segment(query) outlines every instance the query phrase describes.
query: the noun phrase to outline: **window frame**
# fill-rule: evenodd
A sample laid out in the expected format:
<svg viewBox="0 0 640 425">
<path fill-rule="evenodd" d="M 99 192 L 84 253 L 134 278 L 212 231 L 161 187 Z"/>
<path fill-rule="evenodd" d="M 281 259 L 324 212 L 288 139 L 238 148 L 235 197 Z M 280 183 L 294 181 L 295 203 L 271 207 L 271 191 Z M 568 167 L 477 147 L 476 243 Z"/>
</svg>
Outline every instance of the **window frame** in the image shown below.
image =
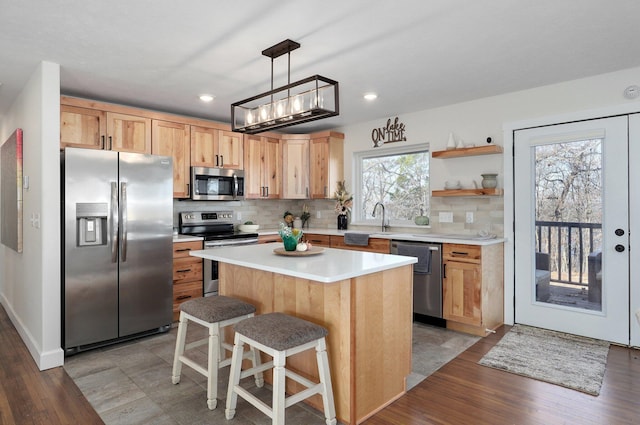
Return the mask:
<svg viewBox="0 0 640 425">
<path fill-rule="evenodd" d="M 362 164 L 363 160 L 377 157 L 399 155 L 426 152 L 429 156 L 429 205 L 431 202 L 431 188 L 430 184 L 431 180 L 431 151 L 429 142 L 414 144 L 397 146 L 380 149 L 359 151 L 354 152 L 352 161 L 353 169 L 353 205 L 351 217 L 351 224 L 356 225 L 362 225 L 375 226 L 380 224 L 380 219 L 363 219 L 360 215 L 362 208 L 362 196 L 361 192 L 362 184 Z M 404 227 L 415 226 L 414 222 L 410 220 L 389 220 L 389 226 L 400 226 Z M 426 211 L 427 215 L 430 212 Z"/>
</svg>

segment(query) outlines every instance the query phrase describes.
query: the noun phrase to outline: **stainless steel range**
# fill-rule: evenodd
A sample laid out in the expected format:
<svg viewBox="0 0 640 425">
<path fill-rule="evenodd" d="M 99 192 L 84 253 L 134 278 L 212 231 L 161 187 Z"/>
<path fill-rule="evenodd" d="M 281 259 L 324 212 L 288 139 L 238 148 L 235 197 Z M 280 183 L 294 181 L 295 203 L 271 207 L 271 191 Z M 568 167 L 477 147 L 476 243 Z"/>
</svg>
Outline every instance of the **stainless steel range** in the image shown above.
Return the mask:
<svg viewBox="0 0 640 425">
<path fill-rule="evenodd" d="M 203 237 L 205 249 L 211 248 L 224 249 L 224 247 L 242 245 L 256 244 L 258 241 L 258 233 L 250 233 L 236 232 L 233 223 L 233 211 L 209 211 L 207 212 L 183 212 L 179 214 L 179 233 L 186 235 Z M 218 295 L 218 261 L 204 260 L 204 296 Z"/>
</svg>

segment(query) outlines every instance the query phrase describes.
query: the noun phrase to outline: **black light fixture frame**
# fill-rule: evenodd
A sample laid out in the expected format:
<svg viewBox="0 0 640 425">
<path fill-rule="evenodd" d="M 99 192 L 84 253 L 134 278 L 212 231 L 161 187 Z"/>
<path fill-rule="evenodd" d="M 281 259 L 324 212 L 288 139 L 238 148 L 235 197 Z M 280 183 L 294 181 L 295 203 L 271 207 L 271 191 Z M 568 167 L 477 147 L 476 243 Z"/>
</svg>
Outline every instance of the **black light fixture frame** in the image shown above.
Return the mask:
<svg viewBox="0 0 640 425">
<path fill-rule="evenodd" d="M 339 115 L 339 85 L 337 81 L 318 75 L 313 76 L 291 83 L 290 78 L 290 52 L 300 47 L 300 43 L 287 39 L 262 51 L 263 55 L 271 58 L 271 90 L 231 104 L 232 131 L 253 134 L 308 122 Z M 291 92 L 296 96 L 310 95 L 310 107 L 293 112 L 287 113 L 277 117 L 269 115 L 267 119 L 259 121 L 256 113 L 256 122 L 246 123 L 246 112 L 258 111 L 257 103 L 261 107 L 268 106 L 270 113 L 275 114 L 275 108 L 274 97 L 279 101 L 286 99 L 288 106 L 292 99 Z M 287 85 L 273 89 L 273 60 L 285 54 L 288 54 L 288 74 Z M 323 99 L 320 95 L 321 91 L 327 94 L 327 108 Z M 242 117 L 238 117 L 236 113 L 237 109 L 245 112 Z M 328 106 L 333 98 L 333 107 Z M 261 99 L 265 99 L 265 103 L 257 102 Z M 239 124 L 236 117 L 243 121 Z"/>
</svg>

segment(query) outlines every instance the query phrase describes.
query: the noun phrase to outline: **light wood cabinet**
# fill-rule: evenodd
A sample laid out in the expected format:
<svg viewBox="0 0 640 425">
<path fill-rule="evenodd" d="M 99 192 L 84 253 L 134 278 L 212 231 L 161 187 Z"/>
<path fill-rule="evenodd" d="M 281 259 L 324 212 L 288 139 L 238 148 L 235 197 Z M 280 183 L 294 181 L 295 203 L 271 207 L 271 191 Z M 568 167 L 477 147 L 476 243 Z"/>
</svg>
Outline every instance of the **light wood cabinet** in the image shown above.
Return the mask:
<svg viewBox="0 0 640 425">
<path fill-rule="evenodd" d="M 271 243 L 282 242 L 282 240 L 279 234 L 273 234 L 269 235 L 259 235 L 258 239 L 258 243 L 260 244 L 265 243 Z"/>
<path fill-rule="evenodd" d="M 343 236 L 339 236 L 331 235 L 331 247 L 334 248 L 352 250 L 372 252 L 389 254 L 391 241 L 389 239 L 379 238 L 369 238 L 367 246 L 353 245 L 349 245 L 345 244 Z"/>
<path fill-rule="evenodd" d="M 102 111 L 66 105 L 61 105 L 60 140 L 61 149 L 68 147 L 76 147 L 94 149 L 105 149 L 106 127 L 106 113 Z"/>
<path fill-rule="evenodd" d="M 284 137 L 280 140 L 282 144 L 283 160 L 282 182 L 283 186 L 282 193 L 282 198 L 287 199 L 308 199 L 310 196 L 309 181 L 310 168 L 309 170 L 309 138 L 299 138 L 293 139 Z"/>
<path fill-rule="evenodd" d="M 309 233 L 309 234 L 305 233 L 303 236 L 304 240 L 311 243 L 313 247 L 314 246 L 327 247 L 331 247 L 331 235 L 313 234 Z"/>
<path fill-rule="evenodd" d="M 129 152 L 151 154 L 151 119 L 127 114 L 107 112 L 106 116 L 107 122 L 107 142 L 109 150 L 124 152 Z"/>
<path fill-rule="evenodd" d="M 503 244 L 496 244 L 483 246 L 459 244 L 443 244 L 443 317 L 447 322 L 447 328 L 477 335 L 484 336 L 501 325 L 503 321 Z"/>
<path fill-rule="evenodd" d="M 179 320 L 180 303 L 203 296 L 203 259 L 196 257 L 189 256 L 189 251 L 202 249 L 203 245 L 202 241 L 192 241 L 188 242 L 174 242 L 173 247 L 173 321 Z"/>
<path fill-rule="evenodd" d="M 61 148 L 70 147 L 75 147 L 151 154 L 151 119 L 134 115 L 70 106 L 61 104 L 61 132 L 60 136 Z"/>
<path fill-rule="evenodd" d="M 310 140 L 310 198 L 317 199 L 332 198 L 334 190 L 338 181 L 343 181 L 343 162 L 344 152 L 343 143 L 344 137 L 342 134 L 333 132 L 320 133 L 312 134 Z"/>
<path fill-rule="evenodd" d="M 243 169 L 243 134 L 218 129 L 199 126 L 191 126 L 191 166 L 209 167 L 233 169 Z"/>
<path fill-rule="evenodd" d="M 158 120 L 152 120 L 152 153 L 158 155 L 169 156 L 173 158 L 173 198 L 188 198 L 190 195 L 190 138 L 189 125 L 180 123 Z"/>
<path fill-rule="evenodd" d="M 282 157 L 280 140 L 272 137 L 248 135 L 244 140 L 245 189 L 245 198 L 262 199 L 275 199 L 280 198 L 282 182 L 281 179 L 281 161 Z"/>
</svg>

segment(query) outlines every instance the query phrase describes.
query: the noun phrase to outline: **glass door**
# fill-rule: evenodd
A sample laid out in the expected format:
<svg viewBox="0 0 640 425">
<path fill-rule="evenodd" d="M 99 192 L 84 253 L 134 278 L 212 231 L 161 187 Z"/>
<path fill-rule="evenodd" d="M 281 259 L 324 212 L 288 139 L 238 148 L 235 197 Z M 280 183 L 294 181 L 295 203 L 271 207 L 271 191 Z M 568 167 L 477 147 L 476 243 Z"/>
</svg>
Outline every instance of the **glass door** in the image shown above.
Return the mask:
<svg viewBox="0 0 640 425">
<path fill-rule="evenodd" d="M 516 287 L 515 322 L 625 344 L 629 344 L 629 249 L 628 120 L 626 116 L 535 128 L 516 131 L 514 141 L 515 259 Z"/>
</svg>

